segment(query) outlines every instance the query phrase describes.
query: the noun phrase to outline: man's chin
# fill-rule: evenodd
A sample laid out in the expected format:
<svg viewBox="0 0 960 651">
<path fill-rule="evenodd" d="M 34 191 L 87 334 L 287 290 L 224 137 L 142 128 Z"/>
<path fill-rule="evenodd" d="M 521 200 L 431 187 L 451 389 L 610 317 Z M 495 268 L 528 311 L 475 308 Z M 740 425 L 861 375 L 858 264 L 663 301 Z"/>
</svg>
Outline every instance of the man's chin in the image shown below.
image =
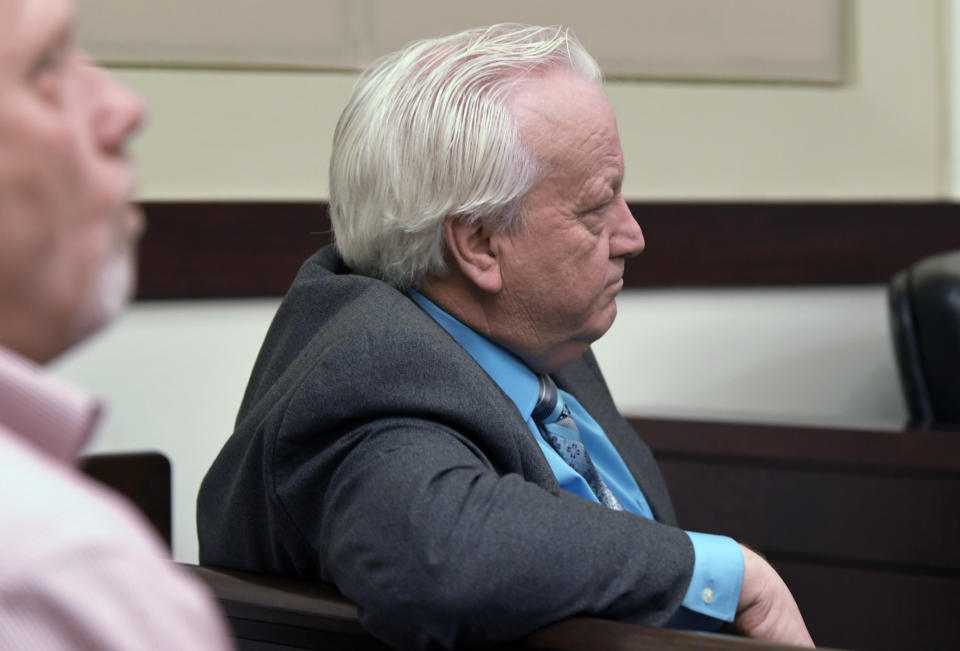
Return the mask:
<svg viewBox="0 0 960 651">
<path fill-rule="evenodd" d="M 95 284 L 90 290 L 79 310 L 74 316 L 70 329 L 71 345 L 76 344 L 91 336 L 114 320 L 133 296 L 135 289 L 135 266 L 132 252 L 124 251 L 113 256 L 101 269 Z"/>
<path fill-rule="evenodd" d="M 598 315 L 597 320 L 599 325 L 592 334 L 591 343 L 606 334 L 612 326 L 618 313 L 615 297 L 603 312 L 602 315 Z"/>
<path fill-rule="evenodd" d="M 135 245 L 142 236 L 146 229 L 146 217 L 144 212 L 140 205 L 134 202 L 131 202 L 126 205 L 129 235 L 129 241 Z"/>
</svg>

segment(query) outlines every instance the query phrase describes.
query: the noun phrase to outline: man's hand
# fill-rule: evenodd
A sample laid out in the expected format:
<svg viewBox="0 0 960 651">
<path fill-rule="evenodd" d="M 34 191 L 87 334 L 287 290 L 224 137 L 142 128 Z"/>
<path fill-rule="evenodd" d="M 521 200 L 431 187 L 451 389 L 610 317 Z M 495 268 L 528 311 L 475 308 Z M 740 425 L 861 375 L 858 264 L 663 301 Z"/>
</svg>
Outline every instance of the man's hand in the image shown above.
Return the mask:
<svg viewBox="0 0 960 651">
<path fill-rule="evenodd" d="M 795 601 L 785 583 L 773 568 L 761 556 L 741 544 L 744 558 L 744 577 L 734 625 L 743 635 L 779 643 L 810 647 L 814 646 Z"/>
</svg>

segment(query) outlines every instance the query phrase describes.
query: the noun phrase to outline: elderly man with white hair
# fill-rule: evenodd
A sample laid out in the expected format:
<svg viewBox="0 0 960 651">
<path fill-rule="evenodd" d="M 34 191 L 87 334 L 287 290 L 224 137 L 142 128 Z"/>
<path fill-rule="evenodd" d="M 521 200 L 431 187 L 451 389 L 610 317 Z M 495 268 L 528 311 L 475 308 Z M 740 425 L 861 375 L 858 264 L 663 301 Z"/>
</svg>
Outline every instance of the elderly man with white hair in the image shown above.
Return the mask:
<svg viewBox="0 0 960 651">
<path fill-rule="evenodd" d="M 592 615 L 650 624 L 712 629 L 730 621 L 747 636 L 812 645 L 797 607 L 779 576 L 758 555 L 728 538 L 678 529 L 666 487 L 649 450 L 616 410 L 589 346 L 612 326 L 626 259 L 641 253 L 645 240 L 622 195 L 624 164 L 614 113 L 603 93 L 598 65 L 568 30 L 560 28 L 499 25 L 419 42 L 378 61 L 362 76 L 337 126 L 331 163 L 331 213 L 336 243 L 307 260 L 276 315 L 250 379 L 233 434 L 203 481 L 197 509 L 202 563 L 327 580 L 359 604 L 363 625 L 390 644 L 403 648 L 450 647 L 506 641 L 570 615 Z"/>
</svg>

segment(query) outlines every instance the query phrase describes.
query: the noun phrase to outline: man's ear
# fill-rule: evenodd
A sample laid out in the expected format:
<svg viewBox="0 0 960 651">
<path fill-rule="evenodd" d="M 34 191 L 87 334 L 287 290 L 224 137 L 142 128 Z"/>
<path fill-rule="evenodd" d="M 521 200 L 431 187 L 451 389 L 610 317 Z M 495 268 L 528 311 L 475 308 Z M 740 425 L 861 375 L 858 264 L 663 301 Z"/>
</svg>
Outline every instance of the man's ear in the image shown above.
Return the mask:
<svg viewBox="0 0 960 651">
<path fill-rule="evenodd" d="M 502 287 L 499 261 L 491 242 L 491 231 L 479 220 L 473 222 L 462 217 L 448 216 L 444 222 L 444 236 L 453 264 L 457 265 L 462 274 L 483 291 L 494 294 L 499 292 Z"/>
</svg>

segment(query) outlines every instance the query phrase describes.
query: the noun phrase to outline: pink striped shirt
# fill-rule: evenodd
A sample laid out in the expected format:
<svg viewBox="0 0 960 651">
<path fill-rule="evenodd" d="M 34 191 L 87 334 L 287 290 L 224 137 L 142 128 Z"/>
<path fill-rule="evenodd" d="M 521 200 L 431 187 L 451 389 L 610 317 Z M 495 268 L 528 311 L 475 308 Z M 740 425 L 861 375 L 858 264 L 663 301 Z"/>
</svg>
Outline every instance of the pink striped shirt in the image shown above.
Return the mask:
<svg viewBox="0 0 960 651">
<path fill-rule="evenodd" d="M 169 560 L 165 547 L 130 503 L 76 471 L 72 462 L 89 437 L 100 413 L 100 405 L 81 391 L 56 378 L 28 360 L 0 347 L 0 546 L 0 649 L 183 650 L 232 648 L 222 618 L 207 590 Z"/>
</svg>

